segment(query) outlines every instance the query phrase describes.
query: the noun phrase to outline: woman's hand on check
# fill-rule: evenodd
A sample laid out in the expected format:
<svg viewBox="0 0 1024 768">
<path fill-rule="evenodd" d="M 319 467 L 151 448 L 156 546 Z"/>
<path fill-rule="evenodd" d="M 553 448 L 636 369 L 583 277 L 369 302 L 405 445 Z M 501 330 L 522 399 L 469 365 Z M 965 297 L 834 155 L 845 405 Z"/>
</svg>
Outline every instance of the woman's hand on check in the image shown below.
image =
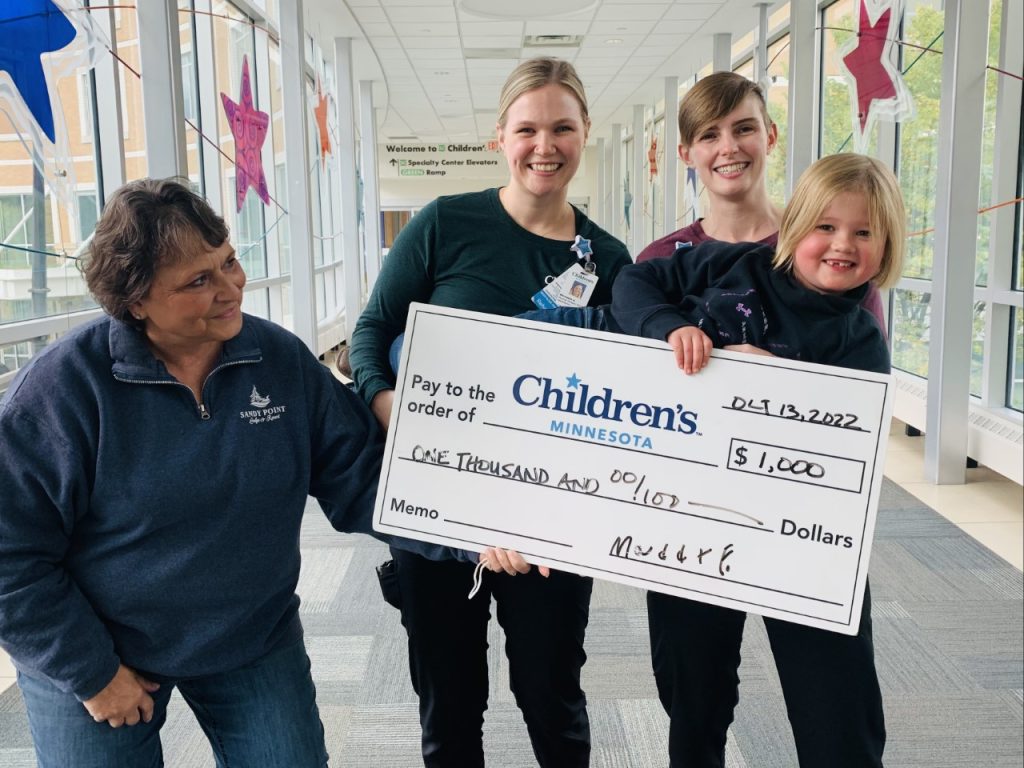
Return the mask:
<svg viewBox="0 0 1024 768">
<path fill-rule="evenodd" d="M 513 576 L 519 573 L 528 573 L 532 567 L 517 551 L 494 547 L 483 550 L 480 554 L 479 561 L 487 568 L 493 572 L 504 572 Z M 538 570 L 541 576 L 547 578 L 550 573 L 550 568 L 545 566 L 538 566 Z"/>
</svg>

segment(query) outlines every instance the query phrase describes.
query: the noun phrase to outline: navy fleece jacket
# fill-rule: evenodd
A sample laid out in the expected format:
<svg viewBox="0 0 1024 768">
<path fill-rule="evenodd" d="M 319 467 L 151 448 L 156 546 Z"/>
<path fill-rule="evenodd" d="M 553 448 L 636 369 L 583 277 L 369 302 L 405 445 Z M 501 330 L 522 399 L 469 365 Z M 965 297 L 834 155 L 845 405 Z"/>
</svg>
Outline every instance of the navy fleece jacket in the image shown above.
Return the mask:
<svg viewBox="0 0 1024 768">
<path fill-rule="evenodd" d="M 369 532 L 382 455 L 382 438 L 376 422 L 360 399 L 334 379 L 294 335 L 262 319 L 246 316 L 241 334 L 224 344 L 221 360 L 203 385 L 204 416 L 189 389 L 175 380 L 151 353 L 140 332 L 107 317 L 72 332 L 35 358 L 16 378 L 0 406 L 0 642 L 22 672 L 46 678 L 85 701 L 107 686 L 121 662 L 158 681 L 227 671 L 244 665 L 302 637 L 298 615 L 299 529 L 308 494 L 317 498 L 335 529 Z M 448 548 L 404 542 L 429 557 Z"/>
</svg>

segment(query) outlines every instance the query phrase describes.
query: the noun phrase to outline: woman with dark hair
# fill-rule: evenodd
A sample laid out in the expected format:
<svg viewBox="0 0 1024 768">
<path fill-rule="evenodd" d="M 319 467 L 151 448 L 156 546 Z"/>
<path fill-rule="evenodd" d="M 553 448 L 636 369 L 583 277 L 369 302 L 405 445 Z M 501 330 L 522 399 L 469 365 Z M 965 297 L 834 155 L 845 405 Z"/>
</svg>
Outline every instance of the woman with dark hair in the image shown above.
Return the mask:
<svg viewBox="0 0 1024 768">
<path fill-rule="evenodd" d="M 87 284 L 109 315 L 73 331 L 41 353 L 16 376 L 0 407 L 0 642 L 15 664 L 39 763 L 43 767 L 162 765 L 159 733 L 171 693 L 176 686 L 208 736 L 219 766 L 325 766 L 327 757 L 298 611 L 299 530 L 308 495 L 315 497 L 338 530 L 368 530 L 381 462 L 381 433 L 366 406 L 321 365 L 294 334 L 240 311 L 245 278 L 222 219 L 182 182 L 144 179 L 116 191 L 97 226 L 84 272 Z"/>
</svg>

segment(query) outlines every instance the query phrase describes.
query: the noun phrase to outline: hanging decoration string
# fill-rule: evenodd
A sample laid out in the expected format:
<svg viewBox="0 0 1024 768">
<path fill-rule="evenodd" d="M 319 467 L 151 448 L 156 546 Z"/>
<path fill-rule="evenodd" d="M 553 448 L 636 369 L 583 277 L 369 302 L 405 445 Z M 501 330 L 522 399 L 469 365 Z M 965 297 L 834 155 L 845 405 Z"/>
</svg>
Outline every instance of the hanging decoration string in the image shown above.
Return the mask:
<svg viewBox="0 0 1024 768">
<path fill-rule="evenodd" d="M 1024 199 L 1024 197 L 1019 197 L 982 208 L 977 211 L 979 215 L 1004 207 L 1021 203 Z M 908 240 L 911 238 L 923 236 L 936 231 L 934 226 L 910 233 L 906 236 Z"/>
</svg>

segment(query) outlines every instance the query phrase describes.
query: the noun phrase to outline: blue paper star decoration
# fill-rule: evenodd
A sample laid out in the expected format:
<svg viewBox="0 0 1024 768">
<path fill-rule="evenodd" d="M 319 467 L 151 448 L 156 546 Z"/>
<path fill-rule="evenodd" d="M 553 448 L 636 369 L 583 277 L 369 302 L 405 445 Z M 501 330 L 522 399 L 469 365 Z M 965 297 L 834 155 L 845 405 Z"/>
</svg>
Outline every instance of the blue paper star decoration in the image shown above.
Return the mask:
<svg viewBox="0 0 1024 768">
<path fill-rule="evenodd" d="M 11 79 L 18 94 L 42 132 L 53 144 L 56 140 L 53 113 L 47 80 L 42 64 L 41 55 L 63 49 L 76 38 L 76 29 L 52 0 L 3 0 L 0 4 L 0 72 L 6 73 Z"/>
</svg>

